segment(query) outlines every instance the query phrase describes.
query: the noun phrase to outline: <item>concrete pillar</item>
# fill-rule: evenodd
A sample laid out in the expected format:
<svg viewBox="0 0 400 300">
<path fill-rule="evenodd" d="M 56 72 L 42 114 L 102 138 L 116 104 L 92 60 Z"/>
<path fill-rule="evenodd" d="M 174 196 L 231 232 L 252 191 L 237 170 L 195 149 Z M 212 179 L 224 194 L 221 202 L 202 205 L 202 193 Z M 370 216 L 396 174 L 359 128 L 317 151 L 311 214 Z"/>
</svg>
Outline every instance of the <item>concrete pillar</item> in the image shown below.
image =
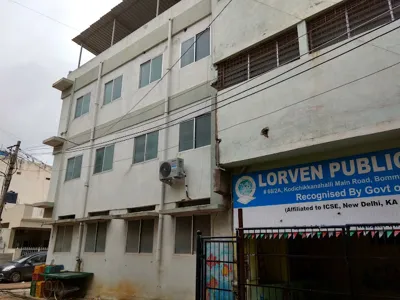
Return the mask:
<svg viewBox="0 0 400 300">
<path fill-rule="evenodd" d="M 297 24 L 297 28 L 299 40 L 299 49 L 301 58 L 307 58 L 305 54 L 307 54 L 309 51 L 308 39 L 307 30 L 306 21 L 301 21 L 301 22 Z"/>
</svg>

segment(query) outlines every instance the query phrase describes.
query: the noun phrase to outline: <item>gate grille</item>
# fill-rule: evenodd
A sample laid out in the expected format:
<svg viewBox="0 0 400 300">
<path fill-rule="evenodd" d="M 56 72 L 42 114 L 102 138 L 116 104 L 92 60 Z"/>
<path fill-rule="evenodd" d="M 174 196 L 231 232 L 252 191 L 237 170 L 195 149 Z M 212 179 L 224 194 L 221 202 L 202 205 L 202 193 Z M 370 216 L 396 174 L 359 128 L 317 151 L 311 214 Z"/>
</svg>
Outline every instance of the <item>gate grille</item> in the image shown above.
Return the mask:
<svg viewBox="0 0 400 300">
<path fill-rule="evenodd" d="M 235 237 L 202 237 L 198 232 L 197 243 L 197 259 L 196 282 L 196 300 L 210 299 L 221 300 L 234 300 L 235 298 L 234 284 L 235 280 L 236 263 L 234 259 L 235 255 L 236 241 Z"/>
</svg>

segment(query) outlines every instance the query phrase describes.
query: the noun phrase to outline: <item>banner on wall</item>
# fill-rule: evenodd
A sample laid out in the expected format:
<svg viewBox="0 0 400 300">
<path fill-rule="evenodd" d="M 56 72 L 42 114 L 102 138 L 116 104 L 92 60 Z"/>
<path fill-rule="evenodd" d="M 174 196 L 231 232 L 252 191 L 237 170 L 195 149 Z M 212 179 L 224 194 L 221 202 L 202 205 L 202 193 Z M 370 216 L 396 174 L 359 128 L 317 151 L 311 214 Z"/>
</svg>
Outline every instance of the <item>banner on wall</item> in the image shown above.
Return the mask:
<svg viewBox="0 0 400 300">
<path fill-rule="evenodd" d="M 263 207 L 269 207 L 277 212 L 276 207 L 284 206 L 284 213 L 323 210 L 337 210 L 349 208 L 379 207 L 398 206 L 400 202 L 400 148 L 329 160 L 256 172 L 234 176 L 232 184 L 234 208 L 252 209 L 259 209 Z"/>
</svg>

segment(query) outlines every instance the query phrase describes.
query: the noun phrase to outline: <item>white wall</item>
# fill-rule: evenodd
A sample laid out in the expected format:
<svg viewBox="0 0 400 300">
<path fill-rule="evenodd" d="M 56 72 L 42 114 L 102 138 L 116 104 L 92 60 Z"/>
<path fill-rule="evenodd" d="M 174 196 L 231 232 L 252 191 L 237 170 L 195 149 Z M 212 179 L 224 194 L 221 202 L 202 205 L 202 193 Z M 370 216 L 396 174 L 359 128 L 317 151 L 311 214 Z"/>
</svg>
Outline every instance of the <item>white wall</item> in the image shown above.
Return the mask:
<svg viewBox="0 0 400 300">
<path fill-rule="evenodd" d="M 372 76 L 319 96 L 314 96 L 374 72 L 398 62 L 400 52 L 399 41 L 399 31 L 397 30 L 372 42 L 296 77 L 248 97 L 230 104 L 218 110 L 218 135 L 222 140 L 220 147 L 222 164 L 249 162 L 253 159 L 265 158 L 271 155 L 329 142 L 377 133 L 399 128 L 400 120 L 398 113 L 400 106 L 398 97 L 399 89 L 396 79 L 399 75 L 400 68 L 396 66 Z M 218 102 L 221 106 L 281 80 L 333 57 L 399 25 L 400 20 L 352 42 L 328 54 L 322 54 L 341 44 L 336 44 L 311 55 L 307 55 L 300 60 L 260 76 L 236 88 L 227 89 L 219 92 Z M 280 77 L 252 90 L 247 90 L 268 80 L 305 61 L 311 59 L 320 54 L 318 58 Z M 269 127 L 269 139 L 259 133 L 263 127 Z M 229 14 L 234 19 L 235 13 Z M 238 97 L 233 95 L 242 92 Z"/>
<path fill-rule="evenodd" d="M 18 193 L 17 203 L 22 204 L 33 204 L 33 203 L 45 201 L 47 196 L 50 184 L 50 180 L 45 179 L 47 178 L 51 178 L 51 167 L 44 165 L 39 166 L 36 164 L 28 161 L 22 160 L 18 160 L 17 169 L 17 173 L 13 175 L 9 189 L 9 191 L 13 191 Z M 6 163 L 1 162 L 0 165 L 0 172 L 6 172 L 7 167 Z M 4 184 L 3 183 L 4 177 L 0 175 L 0 185 Z M 6 162 L 9 160 L 4 160 Z"/>
<path fill-rule="evenodd" d="M 222 200 L 211 193 L 211 166 L 213 149 L 211 145 L 185 151 L 179 153 L 179 123 L 210 111 L 211 100 L 207 99 L 183 107 L 171 112 L 169 128 L 159 131 L 158 158 L 133 165 L 134 137 L 163 127 L 164 118 L 161 116 L 94 140 L 95 145 L 109 142 L 116 138 L 125 137 L 126 140 L 116 143 L 114 151 L 114 161 L 112 170 L 93 175 L 94 156 L 89 162 L 89 149 L 74 151 L 90 144 L 88 143 L 67 150 L 62 154 L 57 154 L 54 163 L 58 169 L 52 176 L 60 179 L 53 183 L 48 197 L 56 199 L 53 218 L 66 215 L 74 215 L 79 218 L 91 212 L 109 210 L 114 211 L 143 206 L 155 205 L 158 211 L 161 198 L 162 185 L 159 179 L 159 167 L 161 159 L 161 154 L 164 149 L 168 160 L 178 157 L 184 158 L 189 197 L 194 200 L 198 199 L 211 198 L 211 202 L 220 204 Z M 112 219 L 109 223 L 105 253 L 82 253 L 83 270 L 95 273 L 91 295 L 112 296 L 120 299 L 135 296 L 149 298 L 165 296 L 170 299 L 193 299 L 195 285 L 195 255 L 174 255 L 175 235 L 175 218 L 166 214 L 162 234 L 162 261 L 161 270 L 157 269 L 156 258 L 158 219 L 155 220 L 153 254 L 133 254 L 125 253 L 126 236 L 126 221 Z M 132 111 L 146 107 L 165 98 L 165 79 L 149 95 L 145 96 L 156 83 L 154 82 L 144 88 L 138 89 L 140 64 L 162 53 L 166 54 L 166 43 L 162 43 L 126 64 L 101 78 L 99 99 L 100 105 L 96 125 L 114 122 L 130 111 L 132 107 L 145 97 Z M 212 67 L 212 55 L 182 68 L 178 62 L 171 72 L 170 96 L 173 98 L 194 88 L 211 82 L 215 77 L 215 71 Z M 97 81 L 75 92 L 72 101 L 71 124 L 66 137 L 68 139 L 92 127 Z M 78 238 L 79 226 L 75 225 L 71 251 L 67 253 L 53 253 L 56 229 L 53 229 L 49 250 L 48 261 L 63 264 L 70 270 L 75 269 L 75 258 L 78 248 Z M 172 42 L 171 64 L 179 60 L 181 43 L 206 29 L 211 19 L 207 17 L 174 36 Z M 103 106 L 104 83 L 123 74 L 122 98 Z M 212 214 L 212 232 L 218 235 L 231 235 L 231 211 Z M 171 186 L 166 186 L 165 209 L 176 208 L 176 202 L 186 199 L 185 182 Z M 64 181 L 68 158 L 83 154 L 82 170 L 80 178 Z M 90 91 L 92 93 L 90 113 L 73 121 L 76 99 Z M 93 68 L 110 53 L 116 53 L 136 40 L 130 36 L 88 63 Z M 90 177 L 87 206 L 84 214 L 85 183 L 88 172 Z M 194 4 L 200 2 L 185 0 L 172 7 L 173 13 L 183 5 Z M 64 99 L 62 116 L 66 116 L 71 96 Z M 86 65 L 72 73 L 70 77 L 80 76 L 87 67 Z M 167 72 L 165 54 L 163 60 L 163 75 Z M 167 23 L 168 19 L 161 15 L 157 22 Z M 168 133 L 168 142 L 166 146 L 161 142 Z M 131 35 L 141 34 L 141 29 Z"/>
</svg>

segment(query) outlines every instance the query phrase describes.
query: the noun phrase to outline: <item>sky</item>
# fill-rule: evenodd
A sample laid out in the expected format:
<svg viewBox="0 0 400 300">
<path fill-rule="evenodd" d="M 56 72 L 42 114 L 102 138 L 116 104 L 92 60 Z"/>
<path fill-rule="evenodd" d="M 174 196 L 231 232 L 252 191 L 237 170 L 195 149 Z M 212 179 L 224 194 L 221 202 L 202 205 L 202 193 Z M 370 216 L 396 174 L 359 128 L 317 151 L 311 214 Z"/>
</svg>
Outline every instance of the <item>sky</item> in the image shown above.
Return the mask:
<svg viewBox="0 0 400 300">
<path fill-rule="evenodd" d="M 67 73 L 77 68 L 80 47 L 71 40 L 87 28 L 122 0 L 0 0 L 0 31 L 2 39 L 0 51 L 0 147 L 5 147 L 16 144 L 17 140 L 21 140 L 21 149 L 26 152 L 49 164 L 54 160 L 51 154 L 52 148 L 43 148 L 42 141 L 57 134 L 62 101 L 60 98 L 61 92 L 52 88 L 52 84 L 62 77 L 66 77 Z M 82 63 L 94 57 L 84 50 Z"/>
</svg>

